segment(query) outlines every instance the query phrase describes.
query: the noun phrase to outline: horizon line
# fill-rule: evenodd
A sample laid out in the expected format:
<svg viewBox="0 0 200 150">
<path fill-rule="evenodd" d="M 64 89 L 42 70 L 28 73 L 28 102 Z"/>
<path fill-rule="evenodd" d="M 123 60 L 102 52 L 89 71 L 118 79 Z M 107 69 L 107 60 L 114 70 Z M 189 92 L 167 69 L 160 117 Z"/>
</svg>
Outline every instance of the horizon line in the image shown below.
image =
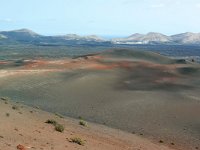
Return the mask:
<svg viewBox="0 0 200 150">
<path fill-rule="evenodd" d="M 0 30 L 0 32 L 9 32 L 16 31 L 25 30 L 30 31 L 39 35 L 44 36 L 63 36 L 68 35 L 72 34 L 71 35 L 75 34 L 73 35 L 84 36 L 90 36 L 95 35 L 97 36 L 110 38 L 113 37 L 128 37 L 135 34 L 148 35 L 146 34 L 155 33 L 162 34 L 166 36 L 171 36 L 180 34 L 189 33 L 196 34 L 200 34 L 200 32 L 194 32 L 188 31 L 172 34 L 165 34 L 161 32 L 156 32 L 150 31 L 145 33 L 141 33 L 137 32 L 131 34 L 131 32 L 129 35 L 125 34 L 127 35 L 123 34 L 124 35 L 120 34 L 122 35 L 112 34 L 106 34 L 108 35 L 104 34 L 84 34 L 78 33 L 80 34 L 75 33 L 54 33 L 50 34 L 38 32 L 29 28 L 16 28 L 18 29 L 4 30 Z"/>
</svg>

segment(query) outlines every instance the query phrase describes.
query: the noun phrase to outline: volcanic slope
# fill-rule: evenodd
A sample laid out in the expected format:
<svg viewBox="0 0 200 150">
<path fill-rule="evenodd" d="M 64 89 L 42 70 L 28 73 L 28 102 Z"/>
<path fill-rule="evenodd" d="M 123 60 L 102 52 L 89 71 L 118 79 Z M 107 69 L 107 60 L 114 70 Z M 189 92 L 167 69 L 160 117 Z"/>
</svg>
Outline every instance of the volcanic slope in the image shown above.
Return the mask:
<svg viewBox="0 0 200 150">
<path fill-rule="evenodd" d="M 55 112 L 68 116 L 77 118 L 80 116 L 89 121 L 106 125 L 115 128 L 117 128 L 143 136 L 153 139 L 156 141 L 162 140 L 166 144 L 174 143 L 177 148 L 184 149 L 182 148 L 193 149 L 200 146 L 200 130 L 199 128 L 200 120 L 199 116 L 200 112 L 200 78 L 199 80 L 200 71 L 199 64 L 194 63 L 183 60 L 174 60 L 161 55 L 149 52 L 125 49 L 111 49 L 98 54 L 93 54 L 77 57 L 72 59 L 68 58 L 61 60 L 29 60 L 29 62 L 16 67 L 12 67 L 7 70 L 1 69 L 0 88 L 1 96 L 7 96 L 17 101 L 20 100 L 29 105 L 38 106 L 48 111 Z"/>
</svg>

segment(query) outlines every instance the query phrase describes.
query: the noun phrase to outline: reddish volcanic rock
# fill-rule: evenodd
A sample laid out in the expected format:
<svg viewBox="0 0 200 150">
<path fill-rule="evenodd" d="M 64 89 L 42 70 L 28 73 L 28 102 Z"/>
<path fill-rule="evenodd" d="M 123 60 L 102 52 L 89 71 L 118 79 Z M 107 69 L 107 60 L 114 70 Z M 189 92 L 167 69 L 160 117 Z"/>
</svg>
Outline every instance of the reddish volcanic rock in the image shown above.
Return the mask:
<svg viewBox="0 0 200 150">
<path fill-rule="evenodd" d="M 26 149 L 23 145 L 19 144 L 17 147 L 18 150 L 26 150 Z"/>
</svg>

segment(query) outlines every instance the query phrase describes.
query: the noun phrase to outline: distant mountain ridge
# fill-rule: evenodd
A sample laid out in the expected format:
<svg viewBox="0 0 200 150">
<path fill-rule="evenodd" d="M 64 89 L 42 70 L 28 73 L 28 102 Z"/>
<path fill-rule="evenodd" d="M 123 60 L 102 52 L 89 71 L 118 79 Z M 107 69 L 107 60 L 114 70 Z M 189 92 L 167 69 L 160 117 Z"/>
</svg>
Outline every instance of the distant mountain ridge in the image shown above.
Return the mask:
<svg viewBox="0 0 200 150">
<path fill-rule="evenodd" d="M 0 34 L 4 36 L 9 39 L 22 40 L 28 39 L 26 40 L 28 40 L 39 37 L 40 35 L 30 30 L 26 29 L 19 29 L 21 30 L 6 31 L 4 31 L 0 32 Z"/>
<path fill-rule="evenodd" d="M 71 34 L 55 36 L 46 36 L 38 34 L 28 29 L 19 29 L 21 30 L 5 31 L 1 31 L 0 34 L 0 44 L 22 43 L 22 44 L 26 43 L 30 44 L 43 45 L 77 45 L 81 44 L 94 45 L 102 45 L 111 44 L 111 42 L 95 35 L 84 36 L 80 36 L 75 34 Z"/>
<path fill-rule="evenodd" d="M 196 33 L 186 32 L 186 33 L 174 35 L 170 37 L 176 42 L 186 44 L 200 44 L 200 33 Z"/>
<path fill-rule="evenodd" d="M 96 42 L 100 41 L 98 42 L 106 41 L 106 40 L 102 38 L 95 35 L 84 36 L 80 36 L 76 34 L 68 34 L 63 36 L 58 36 L 56 37 L 62 38 L 68 40 L 79 40 L 94 41 L 98 41 Z"/>
<path fill-rule="evenodd" d="M 169 36 L 159 33 L 149 32 L 151 33 L 145 34 L 134 34 L 128 37 L 124 38 L 116 39 L 112 39 L 112 42 L 115 44 L 200 44 L 200 33 L 192 33 L 190 32 Z"/>
<path fill-rule="evenodd" d="M 44 45 L 68 45 L 83 44 L 98 45 L 113 44 L 111 45 L 120 44 L 124 44 L 128 45 L 135 44 L 178 44 L 191 45 L 195 44 L 196 45 L 200 45 L 200 33 L 193 33 L 189 32 L 168 36 L 160 33 L 152 32 L 145 34 L 141 34 L 137 33 L 127 37 L 123 38 L 114 38 L 110 40 L 105 39 L 101 37 L 95 35 L 83 36 L 72 34 L 53 36 L 46 36 L 38 34 L 28 29 L 19 29 L 21 30 L 5 31 L 1 31 L 0 34 L 0 44 L 6 43 L 8 44 L 13 42 L 18 43 L 26 43 Z"/>
<path fill-rule="evenodd" d="M 147 34 L 146 35 L 137 33 L 130 36 L 126 38 L 116 39 L 112 39 L 112 42 L 118 44 L 149 44 L 153 42 L 161 42 L 159 43 L 163 42 L 161 43 L 169 42 L 170 40 L 171 39 L 167 36 L 160 33 L 157 33 L 151 32 Z"/>
</svg>

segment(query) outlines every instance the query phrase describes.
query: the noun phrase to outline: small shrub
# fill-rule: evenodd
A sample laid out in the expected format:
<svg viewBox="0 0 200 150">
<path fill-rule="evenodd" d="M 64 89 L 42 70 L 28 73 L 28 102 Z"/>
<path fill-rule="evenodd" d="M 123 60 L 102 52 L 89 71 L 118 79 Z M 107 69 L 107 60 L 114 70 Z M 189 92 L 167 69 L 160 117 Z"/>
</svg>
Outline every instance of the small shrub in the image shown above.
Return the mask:
<svg viewBox="0 0 200 150">
<path fill-rule="evenodd" d="M 4 101 L 8 101 L 10 99 L 7 97 L 1 97 L 0 99 Z"/>
<path fill-rule="evenodd" d="M 71 138 L 70 142 L 78 144 L 83 146 L 85 143 L 81 138 L 75 137 L 76 138 Z"/>
<path fill-rule="evenodd" d="M 64 130 L 64 126 L 60 124 L 56 124 L 55 126 L 55 130 L 59 132 L 63 132 Z"/>
<path fill-rule="evenodd" d="M 11 115 L 8 113 L 6 113 L 6 116 L 9 117 Z"/>
<path fill-rule="evenodd" d="M 57 124 L 57 122 L 56 121 L 52 119 L 48 119 L 45 123 L 54 125 L 55 127 Z"/>
<path fill-rule="evenodd" d="M 83 126 L 87 126 L 87 122 L 86 122 L 82 120 L 78 122 L 80 123 L 79 124 Z"/>
<path fill-rule="evenodd" d="M 64 130 L 64 126 L 60 124 L 59 124 L 54 120 L 51 119 L 50 121 L 50 119 L 48 120 L 44 123 L 51 124 L 55 127 L 55 130 L 59 132 L 63 132 Z"/>
<path fill-rule="evenodd" d="M 19 110 L 19 107 L 15 105 L 11 107 L 13 108 L 11 109 L 15 110 Z"/>
<path fill-rule="evenodd" d="M 159 143 L 164 143 L 164 141 L 162 140 L 160 140 Z"/>
<path fill-rule="evenodd" d="M 132 131 L 132 134 L 135 134 L 135 131 Z"/>
<path fill-rule="evenodd" d="M 60 118 L 64 118 L 61 114 L 57 113 L 54 114 Z"/>
</svg>

